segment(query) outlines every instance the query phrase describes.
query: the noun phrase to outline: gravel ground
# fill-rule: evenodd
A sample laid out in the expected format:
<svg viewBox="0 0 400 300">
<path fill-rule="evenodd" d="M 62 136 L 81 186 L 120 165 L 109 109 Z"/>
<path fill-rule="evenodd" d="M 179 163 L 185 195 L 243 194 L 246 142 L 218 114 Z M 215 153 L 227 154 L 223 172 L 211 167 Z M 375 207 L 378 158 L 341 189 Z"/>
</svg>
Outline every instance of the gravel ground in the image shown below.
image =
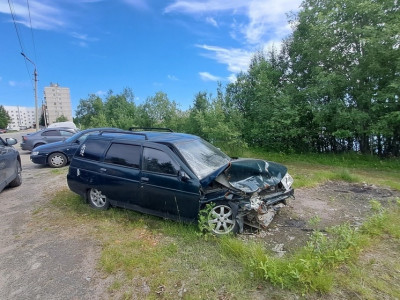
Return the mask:
<svg viewBox="0 0 400 300">
<path fill-rule="evenodd" d="M 48 203 L 54 191 L 66 187 L 66 181 L 65 174 L 56 174 L 49 168 L 33 164 L 29 159 L 29 152 L 20 151 L 23 170 L 23 184 L 16 188 L 6 188 L 0 195 L 0 299 L 101 299 L 106 292 L 101 284 L 102 280 L 96 270 L 96 262 L 100 254 L 100 246 L 89 237 L 82 234 L 71 234 L 71 228 L 47 228 L 45 221 L 36 222 L 33 216 L 44 206 Z"/>
</svg>

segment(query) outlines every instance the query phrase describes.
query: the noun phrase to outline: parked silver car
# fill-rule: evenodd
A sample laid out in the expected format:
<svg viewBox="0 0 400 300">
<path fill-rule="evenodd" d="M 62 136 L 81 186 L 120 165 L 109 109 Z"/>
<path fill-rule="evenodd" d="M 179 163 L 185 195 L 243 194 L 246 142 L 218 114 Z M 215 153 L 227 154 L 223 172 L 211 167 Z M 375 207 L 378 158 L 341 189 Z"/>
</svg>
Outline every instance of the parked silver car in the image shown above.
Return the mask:
<svg viewBox="0 0 400 300">
<path fill-rule="evenodd" d="M 61 128 L 48 128 L 41 130 L 37 132 L 22 136 L 22 140 L 21 147 L 22 150 L 27 150 L 32 151 L 32 149 L 38 146 L 46 144 L 55 142 L 62 141 L 70 137 L 79 131 L 78 129 L 69 128 L 65 128 L 59 127 Z"/>
</svg>

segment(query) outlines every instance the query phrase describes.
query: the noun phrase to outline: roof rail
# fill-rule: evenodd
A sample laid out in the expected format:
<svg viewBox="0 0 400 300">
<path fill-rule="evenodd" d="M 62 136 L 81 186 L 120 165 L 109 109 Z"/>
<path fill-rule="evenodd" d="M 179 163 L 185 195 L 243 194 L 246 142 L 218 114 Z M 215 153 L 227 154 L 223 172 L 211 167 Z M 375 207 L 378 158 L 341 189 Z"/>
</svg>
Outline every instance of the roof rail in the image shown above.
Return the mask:
<svg viewBox="0 0 400 300">
<path fill-rule="evenodd" d="M 113 133 L 126 134 L 135 135 L 144 136 L 145 140 L 148 140 L 148 138 L 146 134 L 144 133 L 135 132 L 124 130 L 106 130 L 102 131 L 99 135 L 102 135 L 104 133 Z"/>
<path fill-rule="evenodd" d="M 174 131 L 169 128 L 155 127 L 130 127 L 129 130 L 130 131 L 144 130 L 145 131 L 161 131 L 172 132 Z"/>
</svg>

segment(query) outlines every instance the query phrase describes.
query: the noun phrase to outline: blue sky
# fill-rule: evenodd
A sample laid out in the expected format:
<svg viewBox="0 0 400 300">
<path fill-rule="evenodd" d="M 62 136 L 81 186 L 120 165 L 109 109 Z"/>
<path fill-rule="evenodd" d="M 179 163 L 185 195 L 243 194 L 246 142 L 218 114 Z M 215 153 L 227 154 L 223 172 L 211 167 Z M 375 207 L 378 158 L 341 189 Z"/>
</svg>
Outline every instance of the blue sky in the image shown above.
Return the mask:
<svg viewBox="0 0 400 300">
<path fill-rule="evenodd" d="M 34 107 L 33 65 L 21 56 L 21 51 L 36 64 L 38 75 L 38 99 L 40 104 L 43 98 L 43 88 L 53 82 L 70 89 L 73 112 L 81 99 L 87 99 L 89 94 L 104 95 L 109 89 L 119 94 L 126 87 L 133 89 L 136 105 L 159 91 L 165 92 L 171 101 L 176 101 L 182 110 L 192 105 L 195 94 L 204 91 L 215 95 L 218 81 L 224 86 L 234 80 L 237 72 L 246 71 L 253 52 L 263 49 L 268 50 L 273 45 L 279 47 L 281 40 L 291 32 L 287 19 L 287 14 L 298 10 L 301 0 L 205 0 L 201 1 L 121 0 L 8 0 L 2 0 L 0 6 L 0 104 Z M 15 27 L 10 11 L 10 4 L 16 23 Z"/>
</svg>

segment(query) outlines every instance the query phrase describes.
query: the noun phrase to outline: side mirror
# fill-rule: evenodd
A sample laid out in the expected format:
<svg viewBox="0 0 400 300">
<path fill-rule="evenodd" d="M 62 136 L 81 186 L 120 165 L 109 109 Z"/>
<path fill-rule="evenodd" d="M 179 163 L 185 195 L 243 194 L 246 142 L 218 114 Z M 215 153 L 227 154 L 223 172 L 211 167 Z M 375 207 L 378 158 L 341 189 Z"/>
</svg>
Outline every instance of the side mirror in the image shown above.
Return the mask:
<svg viewBox="0 0 400 300">
<path fill-rule="evenodd" d="M 190 180 L 190 177 L 182 170 L 181 169 L 178 173 L 178 175 L 181 181 L 186 182 Z"/>
<path fill-rule="evenodd" d="M 8 146 L 9 144 L 9 146 L 17 144 L 17 140 L 13 138 L 6 138 L 6 142 Z"/>
</svg>

